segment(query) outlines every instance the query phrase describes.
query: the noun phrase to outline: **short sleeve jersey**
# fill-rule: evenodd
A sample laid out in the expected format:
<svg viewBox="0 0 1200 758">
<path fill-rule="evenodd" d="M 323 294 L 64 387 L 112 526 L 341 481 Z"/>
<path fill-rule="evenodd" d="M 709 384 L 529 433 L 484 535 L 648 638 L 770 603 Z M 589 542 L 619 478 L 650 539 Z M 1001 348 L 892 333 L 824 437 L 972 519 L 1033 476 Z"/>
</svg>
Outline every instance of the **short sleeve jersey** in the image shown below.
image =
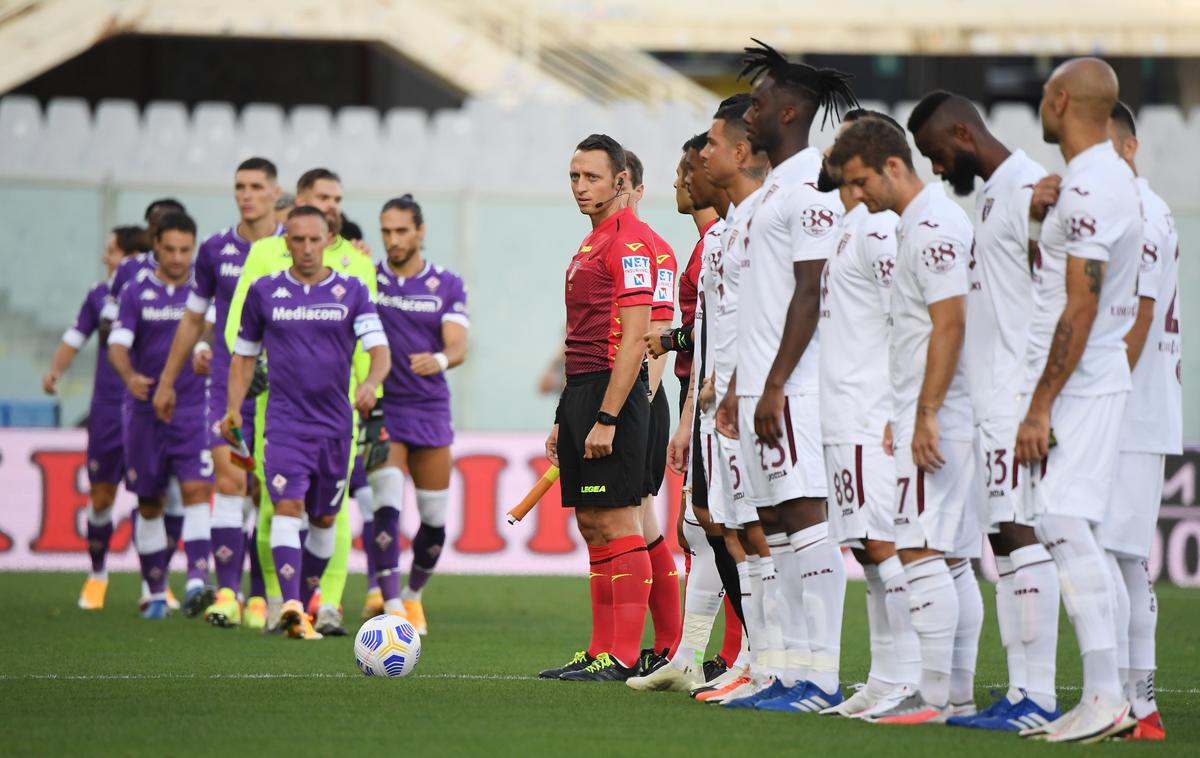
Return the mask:
<svg viewBox="0 0 1200 758">
<path fill-rule="evenodd" d="M 1145 179 L 1136 179 L 1142 204 L 1144 236 L 1139 264 L 1138 296 L 1155 300 L 1153 319 L 1140 357 L 1132 372 L 1132 389 L 1126 403 L 1122 424 L 1120 449 L 1124 451 L 1164 454 L 1182 454 L 1182 409 L 1180 312 L 1177 294 L 1180 246 L 1172 213 L 1164 201 L 1150 189 Z"/>
<path fill-rule="evenodd" d="M 892 401 L 888 370 L 888 347 L 891 329 L 890 292 L 896 256 L 896 214 L 889 210 L 872 214 L 861 202 L 842 217 L 835 254 L 827 260 L 822 279 L 820 328 L 825 343 L 820 355 L 820 410 L 823 444 L 876 444 L 882 437 L 883 429 L 891 417 Z"/>
<path fill-rule="evenodd" d="M 62 341 L 77 350 L 81 350 L 93 332 L 99 328 L 102 313 L 108 296 L 109 286 L 107 282 L 99 282 L 89 290 L 81 306 L 73 325 L 64 332 Z M 98 356 L 94 377 L 93 392 L 91 406 L 120 404 L 125 394 L 125 385 L 112 367 L 102 349 Z"/>
<path fill-rule="evenodd" d="M 378 295 L 376 304 L 387 339 L 394 356 L 391 369 L 384 383 L 385 398 L 430 410 L 449 411 L 450 397 L 445 374 L 439 373 L 429 376 L 419 376 L 411 370 L 408 356 L 417 353 L 437 353 L 444 350 L 442 324 L 452 321 L 468 328 L 467 289 L 461 278 L 442 267 L 427 263 L 417 275 L 408 278 L 396 276 L 385 262 L 377 264 Z"/>
<path fill-rule="evenodd" d="M 714 379 L 714 388 L 719 399 L 725 397 L 738 360 L 738 336 L 739 322 L 738 305 L 743 261 L 747 253 L 747 232 L 752 212 L 762 191 L 761 187 L 736 206 L 731 205 L 726 215 L 725 226 L 717 245 L 706 245 L 705 254 L 706 280 L 706 317 L 709 342 L 711 346 L 709 353 Z"/>
<path fill-rule="evenodd" d="M 1124 338 L 1135 320 L 1137 277 L 1143 242 L 1140 200 L 1132 171 L 1106 139 L 1073 157 L 1062 177 L 1058 201 L 1046 214 L 1039 243 L 1040 254 L 1035 262 L 1033 309 L 1026 365 L 1026 390 L 1032 392 L 1043 372 L 1055 329 L 1066 303 L 1066 273 L 1068 257 L 1101 261 L 1106 264 L 1096 317 L 1090 329 L 1083 355 L 1061 392 L 1069 396 L 1095 396 L 1128 391 L 1131 385 Z"/>
<path fill-rule="evenodd" d="M 655 259 L 656 275 L 655 279 L 656 283 L 652 301 L 651 320 L 670 322 L 674 320 L 677 277 L 677 262 L 672 248 L 663 238 L 647 226 L 654 240 L 656 252 Z"/>
<path fill-rule="evenodd" d="M 189 310 L 198 313 L 207 313 L 209 307 L 213 308 L 214 334 L 224 335 L 230 305 L 252 243 L 241 237 L 234 226 L 212 235 L 202 242 L 197 252 L 194 283 L 187 305 Z M 227 381 L 230 358 L 228 343 L 222 339 L 214 339 L 211 378 L 222 385 Z M 283 233 L 283 227 L 278 225 L 273 235 L 277 237 Z"/>
<path fill-rule="evenodd" d="M 968 290 L 967 265 L 973 230 L 966 213 L 946 195 L 940 184 L 929 183 L 905 208 L 897 228 L 897 252 L 891 287 L 892 335 L 889 352 L 889 372 L 893 394 L 893 434 L 896 445 L 911 443 L 919 395 L 925 378 L 929 340 L 933 328 L 928 306 L 950 298 L 965 296 Z M 973 439 L 973 418 L 963 363 L 960 359 L 938 415 L 941 439 L 969 442 Z"/>
<path fill-rule="evenodd" d="M 246 294 L 234 355 L 255 356 L 264 349 L 270 354 L 270 389 L 266 410 L 266 430 L 268 442 L 274 435 L 285 434 L 303 437 L 347 438 L 353 429 L 352 408 L 347 391 L 350 384 L 352 357 L 360 338 L 365 349 L 388 344 L 367 287 L 358 279 L 336 271 L 317 284 L 302 284 L 288 270 L 257 279 Z"/>
<path fill-rule="evenodd" d="M 566 331 L 565 372 L 568 376 L 611 370 L 623 334 L 618 311 L 624 307 L 651 306 L 657 277 L 656 257 L 659 253 L 652 230 L 627 208 L 606 219 L 586 237 L 568 267 L 565 276 Z"/>
<path fill-rule="evenodd" d="M 794 264 L 803 261 L 822 261 L 831 256 L 837 243 L 836 227 L 843 210 L 838 194 L 817 191 L 817 180 L 821 166 L 821 154 L 815 147 L 808 147 L 772 168 L 766 177 L 762 193 L 753 206 L 745 237 L 749 248 L 743 264 L 738 334 L 738 377 L 736 390 L 739 396 L 761 396 L 770 369 L 778 353 L 789 306 L 795 290 Z M 783 387 L 787 394 L 816 392 L 818 384 L 819 336 L 815 333 Z"/>
<path fill-rule="evenodd" d="M 153 272 L 147 276 L 136 278 L 123 287 L 119 300 L 118 313 L 109 336 L 109 344 L 119 344 L 130 348 L 132 368 L 139 374 L 157 379 L 164 367 L 179 323 L 183 315 L 191 283 L 176 285 L 166 284 Z M 185 361 L 175 386 L 177 408 L 182 410 L 189 408 L 202 408 L 205 401 L 205 378 L 194 373 L 190 361 Z M 152 412 L 151 402 L 132 399 L 133 409 Z"/>
<path fill-rule="evenodd" d="M 715 219 L 704 226 L 682 273 L 679 278 L 678 295 L 678 302 L 681 318 L 681 326 L 685 331 L 692 330 L 694 326 L 699 290 L 699 274 L 703 260 L 703 247 L 705 234 L 720 219 Z M 674 372 L 680 380 L 690 377 L 695 352 L 676 352 Z"/>
<path fill-rule="evenodd" d="M 157 263 L 152 252 L 143 252 L 128 256 L 119 263 L 110 281 L 108 298 L 101 314 L 101 319 L 110 321 L 115 320 L 118 315 L 120 293 L 128 283 L 143 280 L 157 269 Z"/>
<path fill-rule="evenodd" d="M 974 237 L 968 269 L 969 284 L 966 330 L 962 353 L 976 421 L 1014 417 L 1019 414 L 1018 401 L 1023 376 L 1033 292 L 1028 249 L 1029 211 L 1034 186 L 1047 172 L 1039 165 L 1019 150 L 1012 153 L 992 174 L 977 195 L 974 224 Z"/>
</svg>

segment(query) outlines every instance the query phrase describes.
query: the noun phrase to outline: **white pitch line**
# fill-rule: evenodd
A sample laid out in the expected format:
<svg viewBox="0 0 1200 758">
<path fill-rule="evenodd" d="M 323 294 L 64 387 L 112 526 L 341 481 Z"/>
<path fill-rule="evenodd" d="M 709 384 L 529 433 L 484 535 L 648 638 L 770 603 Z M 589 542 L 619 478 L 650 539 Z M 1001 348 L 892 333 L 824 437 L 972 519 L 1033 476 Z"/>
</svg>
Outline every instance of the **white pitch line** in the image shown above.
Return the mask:
<svg viewBox="0 0 1200 758">
<path fill-rule="evenodd" d="M 69 675 L 65 674 L 0 674 L 0 681 L 127 681 L 172 680 L 288 680 L 360 678 L 360 674 L 352 672 L 315 672 L 311 673 L 247 673 L 225 674 L 198 674 L 176 673 L 154 674 Z M 414 679 L 494 681 L 539 681 L 537 677 L 514 675 L 446 673 L 415 674 Z M 1200 695 L 1200 688 L 1155 688 L 1157 693 L 1177 695 Z M 1083 688 L 1072 685 L 1062 685 L 1057 688 L 1062 691 L 1077 692 Z M 982 686 L 999 690 L 1008 687 L 1003 683 L 990 683 Z"/>
</svg>

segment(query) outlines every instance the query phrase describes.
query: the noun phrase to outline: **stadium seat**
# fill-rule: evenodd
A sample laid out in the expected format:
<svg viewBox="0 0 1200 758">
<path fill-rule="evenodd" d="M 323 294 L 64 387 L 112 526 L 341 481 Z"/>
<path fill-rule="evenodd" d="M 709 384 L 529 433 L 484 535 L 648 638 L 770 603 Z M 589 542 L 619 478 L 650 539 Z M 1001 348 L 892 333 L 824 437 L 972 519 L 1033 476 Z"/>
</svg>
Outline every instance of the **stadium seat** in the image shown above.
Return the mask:
<svg viewBox="0 0 1200 758">
<path fill-rule="evenodd" d="M 284 113 L 281 107 L 275 104 L 259 103 L 250 103 L 241 111 L 240 126 L 236 133 L 234 151 L 236 155 L 249 157 L 256 155 L 269 158 L 278 164 L 281 160 L 280 152 L 284 138 Z M 294 181 L 294 177 L 287 177 L 288 182 Z"/>
<path fill-rule="evenodd" d="M 381 186 L 387 182 L 379 170 L 380 146 L 380 127 L 378 111 L 365 107 L 347 107 L 339 110 L 334 118 L 335 129 L 332 143 L 335 155 L 334 163 L 345 182 L 356 190 L 366 187 Z"/>
<path fill-rule="evenodd" d="M 279 136 L 283 137 L 283 144 L 276 150 L 280 157 L 278 161 L 282 172 L 287 176 L 295 176 L 319 165 L 338 172 L 339 167 L 335 165 L 336 151 L 332 143 L 332 117 L 329 109 L 323 106 L 306 105 L 297 107 L 290 113 L 285 134 Z"/>
<path fill-rule="evenodd" d="M 86 101 L 76 98 L 56 98 L 49 103 L 46 112 L 46 123 L 41 135 L 31 171 L 34 175 L 45 178 L 80 179 L 97 179 L 99 174 L 88 174 L 84 169 L 85 158 L 92 147 L 92 126 L 90 114 Z"/>
<path fill-rule="evenodd" d="M 7 176 L 22 175 L 27 173 L 31 165 L 42 130 L 41 109 L 36 99 L 28 96 L 12 95 L 0 99 L 0 174 Z"/>
<path fill-rule="evenodd" d="M 236 153 L 236 116 L 232 104 L 225 102 L 200 102 L 194 109 L 191 122 L 191 136 L 184 155 L 182 164 L 183 172 L 190 178 L 200 181 L 217 183 L 229 180 L 232 166 L 250 156 L 241 156 Z"/>
<path fill-rule="evenodd" d="M 152 181 L 177 180 L 184 153 L 190 141 L 190 124 L 185 104 L 174 101 L 157 101 L 149 104 L 143 114 L 141 135 L 136 146 L 133 160 L 124 165 L 115 166 L 114 174 L 117 178 L 134 181 Z"/>
<path fill-rule="evenodd" d="M 426 178 L 428 188 L 432 190 L 449 191 L 461 189 L 478 150 L 472 140 L 475 136 L 469 118 L 457 110 L 446 110 L 437 111 L 432 120 L 432 132 L 429 148 L 422 157 L 420 175 Z"/>
<path fill-rule="evenodd" d="M 1057 147 L 1046 143 L 1043 138 L 1041 123 L 1035 108 L 1022 103 L 1005 102 L 995 104 L 987 121 L 990 128 L 997 138 L 1011 149 L 1023 149 L 1029 157 L 1036 161 L 1049 171 L 1055 173 L 1061 173 L 1064 165 Z"/>
<path fill-rule="evenodd" d="M 90 175 L 111 176 L 117 167 L 128 164 L 140 139 L 141 128 L 137 105 L 130 100 L 103 100 L 97 105 L 93 127 L 92 147 L 88 150 L 83 169 Z"/>
<path fill-rule="evenodd" d="M 1152 186 L 1171 206 L 1192 206 L 1200 195 L 1200 178 L 1194 170 L 1179 171 L 1179 165 L 1196 165 L 1188 158 L 1196 158 L 1197 143 L 1193 141 L 1196 130 L 1189 130 L 1182 111 L 1174 106 L 1144 106 L 1137 115 L 1137 131 L 1140 145 L 1136 161 L 1140 173 L 1148 179 Z M 1180 153 L 1183 151 L 1193 152 L 1190 156 Z"/>
</svg>

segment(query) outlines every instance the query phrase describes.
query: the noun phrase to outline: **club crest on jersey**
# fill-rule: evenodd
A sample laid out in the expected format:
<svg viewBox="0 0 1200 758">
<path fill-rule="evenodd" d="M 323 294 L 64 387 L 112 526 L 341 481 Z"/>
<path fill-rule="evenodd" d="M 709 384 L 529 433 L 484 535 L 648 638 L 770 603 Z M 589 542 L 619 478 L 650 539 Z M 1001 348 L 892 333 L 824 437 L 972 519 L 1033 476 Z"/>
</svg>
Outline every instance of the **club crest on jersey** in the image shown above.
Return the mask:
<svg viewBox="0 0 1200 758">
<path fill-rule="evenodd" d="M 840 256 L 848 245 L 850 241 L 852 235 L 848 232 L 840 238 L 836 253 L 837 256 Z"/>
<path fill-rule="evenodd" d="M 426 287 L 430 292 L 435 291 L 439 287 L 440 283 L 440 279 L 434 276 L 430 276 L 425 282 Z"/>
<path fill-rule="evenodd" d="M 340 301 L 345 295 L 347 291 L 345 287 L 339 283 L 334 286 L 331 290 L 331 292 L 335 298 L 335 299 Z"/>
<path fill-rule="evenodd" d="M 985 201 L 981 211 L 981 221 L 986 222 L 994 204 L 994 198 L 989 197 Z"/>
<path fill-rule="evenodd" d="M 276 474 L 271 482 L 272 486 L 278 493 L 282 493 L 284 488 L 286 485 L 288 480 L 281 474 Z"/>
<path fill-rule="evenodd" d="M 764 203 L 779 189 L 779 185 L 777 183 L 771 185 L 764 194 L 762 200 L 760 201 L 760 205 Z"/>
</svg>

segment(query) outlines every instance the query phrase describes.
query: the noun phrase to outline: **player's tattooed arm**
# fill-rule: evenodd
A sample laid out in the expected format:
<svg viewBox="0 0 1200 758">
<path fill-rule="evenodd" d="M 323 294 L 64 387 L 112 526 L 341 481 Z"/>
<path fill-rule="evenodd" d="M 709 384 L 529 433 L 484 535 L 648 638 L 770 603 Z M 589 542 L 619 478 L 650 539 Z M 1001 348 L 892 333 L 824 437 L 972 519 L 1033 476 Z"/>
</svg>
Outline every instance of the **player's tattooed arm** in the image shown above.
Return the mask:
<svg viewBox="0 0 1200 758">
<path fill-rule="evenodd" d="M 1081 359 L 1099 306 L 1099 298 L 1105 267 L 1102 261 L 1068 256 L 1066 277 L 1067 303 L 1056 327 L 1043 372 L 1034 391 L 1026 417 L 1019 430 L 1016 448 L 1018 460 L 1024 462 L 1040 460 L 1048 454 L 1050 435 L 1050 409 Z"/>
</svg>

